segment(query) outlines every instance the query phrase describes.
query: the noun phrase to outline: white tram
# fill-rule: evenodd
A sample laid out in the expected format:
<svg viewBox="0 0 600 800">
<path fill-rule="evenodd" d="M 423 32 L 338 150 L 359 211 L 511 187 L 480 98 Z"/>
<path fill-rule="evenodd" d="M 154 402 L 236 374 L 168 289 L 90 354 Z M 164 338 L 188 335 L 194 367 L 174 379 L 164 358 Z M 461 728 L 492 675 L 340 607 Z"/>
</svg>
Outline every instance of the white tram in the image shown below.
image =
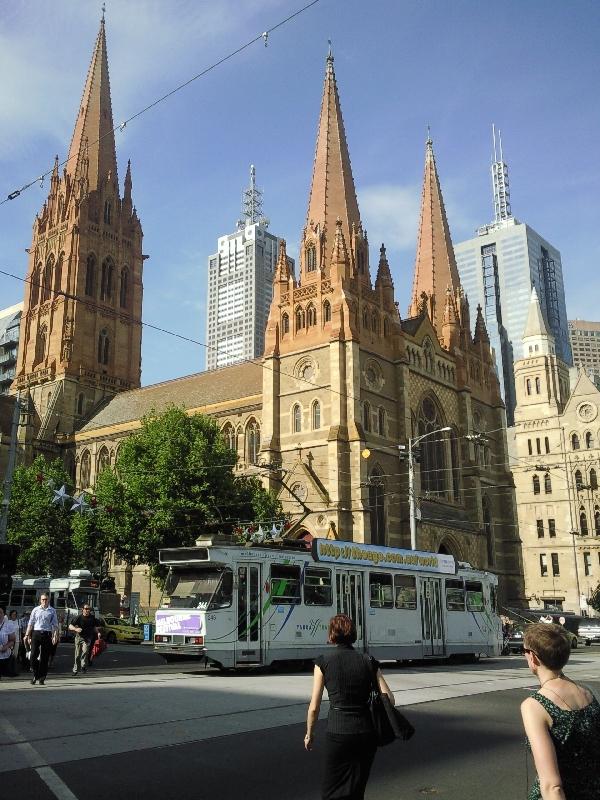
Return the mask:
<svg viewBox="0 0 600 800">
<path fill-rule="evenodd" d="M 201 656 L 226 669 L 246 664 L 259 665 L 316 658 L 326 647 L 329 618 L 337 613 L 346 613 L 355 621 L 358 636 L 356 646 L 383 660 L 492 656 L 500 655 L 502 640 L 501 622 L 497 611 L 497 576 L 455 562 L 453 556 L 340 541 L 313 539 L 311 552 L 286 541 L 278 545 L 241 546 L 206 538 L 192 547 L 160 550 L 160 563 L 170 566 L 160 607 L 156 614 L 154 649 L 168 660 L 184 654 Z"/>
</svg>

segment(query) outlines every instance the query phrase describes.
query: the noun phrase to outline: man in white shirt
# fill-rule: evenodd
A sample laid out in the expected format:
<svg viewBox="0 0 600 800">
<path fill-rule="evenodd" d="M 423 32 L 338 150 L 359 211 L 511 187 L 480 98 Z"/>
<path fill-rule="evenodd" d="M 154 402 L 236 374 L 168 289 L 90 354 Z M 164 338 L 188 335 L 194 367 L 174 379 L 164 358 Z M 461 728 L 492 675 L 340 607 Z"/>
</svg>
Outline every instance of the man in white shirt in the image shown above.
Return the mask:
<svg viewBox="0 0 600 800">
<path fill-rule="evenodd" d="M 49 605 L 49 597 L 47 593 L 43 593 L 40 598 L 40 605 L 34 608 L 29 619 L 27 630 L 24 638 L 26 642 L 31 642 L 31 663 L 33 672 L 32 685 L 39 681 L 39 685 L 44 685 L 47 673 L 49 659 L 53 643 L 58 642 L 58 621 L 55 609 Z"/>
<path fill-rule="evenodd" d="M 9 621 L 5 614 L 5 608 L 0 605 L 0 677 L 5 669 L 7 661 L 10 657 L 15 643 L 15 636 Z"/>
</svg>

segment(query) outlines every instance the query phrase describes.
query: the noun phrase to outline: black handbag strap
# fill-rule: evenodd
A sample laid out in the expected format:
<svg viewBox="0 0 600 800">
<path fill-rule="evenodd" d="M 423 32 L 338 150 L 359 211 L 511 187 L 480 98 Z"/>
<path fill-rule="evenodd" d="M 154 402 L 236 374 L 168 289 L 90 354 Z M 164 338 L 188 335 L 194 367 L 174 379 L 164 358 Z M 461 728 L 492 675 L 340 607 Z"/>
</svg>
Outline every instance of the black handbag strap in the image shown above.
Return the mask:
<svg viewBox="0 0 600 800">
<path fill-rule="evenodd" d="M 377 677 L 377 673 L 374 662 L 371 656 L 367 653 L 363 654 L 364 659 L 365 658 L 371 679 L 371 688 L 372 692 L 376 695 L 381 695 L 381 693 Z"/>
</svg>

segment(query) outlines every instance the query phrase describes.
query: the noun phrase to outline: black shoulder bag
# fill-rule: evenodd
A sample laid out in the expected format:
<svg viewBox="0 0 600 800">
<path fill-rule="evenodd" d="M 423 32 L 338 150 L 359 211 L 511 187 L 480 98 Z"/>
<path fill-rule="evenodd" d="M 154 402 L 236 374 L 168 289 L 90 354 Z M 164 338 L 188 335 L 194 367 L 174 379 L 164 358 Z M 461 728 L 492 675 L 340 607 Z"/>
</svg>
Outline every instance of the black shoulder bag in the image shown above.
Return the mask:
<svg viewBox="0 0 600 800">
<path fill-rule="evenodd" d="M 371 678 L 371 692 L 369 702 L 369 706 L 372 724 L 375 732 L 378 746 L 384 746 L 398 739 L 408 740 L 415 734 L 415 728 L 403 714 L 392 705 L 386 694 L 382 694 L 379 687 L 375 666 L 370 656 L 366 655 Z"/>
</svg>

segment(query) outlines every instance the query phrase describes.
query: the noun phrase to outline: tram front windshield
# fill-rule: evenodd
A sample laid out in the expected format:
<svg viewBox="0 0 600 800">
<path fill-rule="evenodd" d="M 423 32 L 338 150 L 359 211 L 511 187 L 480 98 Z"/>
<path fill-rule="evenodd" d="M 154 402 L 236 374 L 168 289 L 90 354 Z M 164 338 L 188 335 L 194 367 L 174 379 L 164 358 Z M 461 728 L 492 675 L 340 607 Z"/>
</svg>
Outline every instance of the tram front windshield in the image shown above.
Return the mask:
<svg viewBox="0 0 600 800">
<path fill-rule="evenodd" d="M 189 608 L 211 610 L 227 607 L 231 604 L 233 584 L 233 575 L 230 569 L 212 566 L 207 568 L 197 567 L 171 568 L 165 583 L 162 603 L 163 607 L 176 608 Z"/>
<path fill-rule="evenodd" d="M 74 604 L 76 608 L 81 609 L 86 605 L 90 605 L 92 608 L 97 610 L 99 605 L 98 600 L 98 594 L 81 589 L 72 591 L 72 597 L 74 597 Z M 70 602 L 69 605 L 73 605 Z"/>
</svg>

